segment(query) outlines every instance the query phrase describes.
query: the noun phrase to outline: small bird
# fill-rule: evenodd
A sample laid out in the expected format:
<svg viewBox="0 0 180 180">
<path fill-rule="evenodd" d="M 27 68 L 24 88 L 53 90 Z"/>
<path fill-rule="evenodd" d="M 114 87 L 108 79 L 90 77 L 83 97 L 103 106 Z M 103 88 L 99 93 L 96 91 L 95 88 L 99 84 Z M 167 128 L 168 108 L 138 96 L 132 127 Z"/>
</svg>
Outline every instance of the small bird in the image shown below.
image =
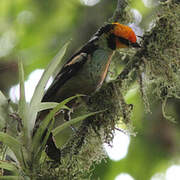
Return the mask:
<svg viewBox="0 0 180 180">
<path fill-rule="evenodd" d="M 133 30 L 129 27 L 125 25 L 118 23 L 112 23 L 104 26 L 97 31 L 87 44 L 86 44 L 77 52 L 70 58 L 60 71 L 55 78 L 53 82 L 46 92 L 42 100 L 44 102 L 60 102 L 65 99 L 74 95 L 79 94 L 90 95 L 101 87 L 106 77 L 111 60 L 116 49 L 122 48 L 135 47 L 135 48 L 140 47 L 136 40 L 136 36 Z"/>
<path fill-rule="evenodd" d="M 129 27 L 125 25 L 124 25 L 117 22 L 113 23 L 107 24 L 100 28 L 86 44 L 69 59 L 54 79 L 51 85 L 45 93 L 43 97 L 42 102 L 60 102 L 64 100 L 69 97 L 79 94 L 90 95 L 99 89 L 100 89 L 106 77 L 108 70 L 110 64 L 113 56 L 116 49 L 123 48 L 127 48 L 131 47 L 138 48 L 141 46 L 136 42 L 136 36 L 133 30 Z M 52 159 L 56 160 L 60 157 L 57 154 L 61 152 L 57 149 L 53 141 L 52 133 L 50 135 L 47 142 L 46 151 L 47 155 Z"/>
</svg>

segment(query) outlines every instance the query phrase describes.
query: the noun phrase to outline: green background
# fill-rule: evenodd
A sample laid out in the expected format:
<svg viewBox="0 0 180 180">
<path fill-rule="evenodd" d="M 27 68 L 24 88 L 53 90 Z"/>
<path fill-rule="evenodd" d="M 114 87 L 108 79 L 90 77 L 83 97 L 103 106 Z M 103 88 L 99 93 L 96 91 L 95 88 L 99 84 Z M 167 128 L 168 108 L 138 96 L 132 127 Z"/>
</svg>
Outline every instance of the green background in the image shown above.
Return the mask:
<svg viewBox="0 0 180 180">
<path fill-rule="evenodd" d="M 111 17 L 117 4 L 117 0 L 102 0 L 93 6 L 88 6 L 82 3 L 78 0 L 0 0 L 0 90 L 8 96 L 10 88 L 14 85 L 18 83 L 18 76 L 17 61 L 20 57 L 23 61 L 25 69 L 25 78 L 27 79 L 30 73 L 36 69 L 42 69 L 46 67 L 48 63 L 55 55 L 58 51 L 67 41 L 72 40 L 65 57 L 68 57 L 91 37 L 101 25 Z M 92 179 L 113 180 L 119 173 L 128 173 L 136 180 L 148 180 L 157 173 L 164 173 L 171 165 L 180 163 L 180 124 L 179 126 L 180 114 L 179 109 L 180 101 L 173 99 L 168 100 L 168 104 L 166 108 L 169 114 L 176 118 L 177 123 L 173 123 L 168 121 L 163 118 L 161 107 L 161 102 L 153 101 L 150 105 L 151 113 L 146 113 L 139 91 L 137 90 L 133 93 L 129 93 L 126 97 L 127 102 L 134 104 L 134 108 L 132 118 L 132 122 L 134 126 L 135 132 L 137 132 L 136 136 L 132 136 L 126 157 L 118 161 L 108 159 L 93 167 L 93 172 Z M 142 21 L 138 26 L 144 31 L 148 29 L 150 23 L 155 17 L 157 6 L 146 7 L 141 0 L 133 0 L 130 7 L 136 9 L 142 14 Z M 163 177 L 158 179 L 163 179 Z"/>
</svg>

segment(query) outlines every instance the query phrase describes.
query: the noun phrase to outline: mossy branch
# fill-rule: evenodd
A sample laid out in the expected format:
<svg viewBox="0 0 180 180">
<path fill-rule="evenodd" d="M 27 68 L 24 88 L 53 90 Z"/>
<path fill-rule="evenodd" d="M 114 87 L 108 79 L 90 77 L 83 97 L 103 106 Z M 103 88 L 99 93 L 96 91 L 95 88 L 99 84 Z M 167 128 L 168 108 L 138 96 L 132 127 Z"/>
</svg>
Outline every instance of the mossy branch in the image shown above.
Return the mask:
<svg viewBox="0 0 180 180">
<path fill-rule="evenodd" d="M 119 75 L 117 79 L 104 85 L 101 90 L 92 96 L 87 103 L 89 109 L 95 111 L 107 109 L 107 111 L 98 115 L 95 117 L 90 117 L 84 121 L 82 123 L 78 130 L 77 135 L 73 136 L 62 149 L 62 164 L 60 167 L 62 173 L 72 177 L 73 174 L 82 173 L 90 168 L 93 163 L 97 163 L 105 156 L 102 147 L 102 143 L 111 143 L 116 123 L 124 116 L 125 118 L 121 121 L 122 123 L 129 122 L 129 117 L 133 106 L 125 103 L 124 99 L 121 99 L 125 107 L 120 111 L 118 99 L 115 95 L 118 91 L 123 91 L 125 81 L 132 78 L 136 73 L 135 79 L 138 77 L 139 71 L 143 72 L 149 82 L 151 82 L 156 86 L 155 91 L 156 97 L 162 100 L 171 97 L 178 97 L 178 89 L 180 88 L 177 77 L 177 73 L 180 68 L 180 64 L 178 63 L 180 44 L 179 42 L 180 38 L 179 30 L 180 18 L 180 6 L 173 1 L 171 1 L 166 4 L 159 5 L 159 12 L 156 21 L 156 25 L 148 32 L 144 34 L 141 44 L 141 49 L 136 52 L 130 59 L 128 63 Z M 149 84 L 143 84 L 140 86 L 148 86 L 148 90 L 150 88 Z M 131 131 L 131 124 L 128 124 L 128 130 Z M 62 167 L 66 167 L 68 163 L 68 172 Z M 124 1 L 118 1 L 118 7 Z M 115 11 L 114 16 L 115 20 L 118 16 Z M 83 160 L 84 154 L 86 154 L 86 161 Z M 165 86 L 167 91 L 163 93 Z M 127 114 L 128 122 L 127 120 L 124 114 Z M 79 172 L 79 168 L 81 169 L 81 173 Z M 145 96 L 145 101 L 148 101 Z"/>
</svg>

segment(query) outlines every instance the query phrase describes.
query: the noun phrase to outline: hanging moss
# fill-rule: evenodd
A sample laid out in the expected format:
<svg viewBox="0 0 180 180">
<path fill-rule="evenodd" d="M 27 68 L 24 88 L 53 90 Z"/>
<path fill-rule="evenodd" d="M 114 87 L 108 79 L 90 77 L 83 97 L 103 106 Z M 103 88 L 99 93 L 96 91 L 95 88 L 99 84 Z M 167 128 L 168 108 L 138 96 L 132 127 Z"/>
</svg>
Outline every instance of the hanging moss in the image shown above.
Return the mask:
<svg viewBox="0 0 180 180">
<path fill-rule="evenodd" d="M 166 3 L 161 6 L 159 13 L 159 15 L 156 22 L 156 26 L 149 32 L 145 33 L 144 37 L 144 41 L 143 45 L 146 50 L 142 58 L 144 66 L 145 64 L 144 75 L 146 80 L 144 86 L 146 86 L 145 89 L 151 91 L 153 88 L 153 97 L 162 101 L 162 106 L 164 117 L 168 119 L 173 120 L 164 114 L 166 114 L 164 109 L 166 102 L 167 98 L 179 98 L 180 92 L 180 84 L 179 80 L 180 70 L 180 63 L 179 59 L 180 55 L 180 8 L 178 4 L 174 3 Z"/>
</svg>

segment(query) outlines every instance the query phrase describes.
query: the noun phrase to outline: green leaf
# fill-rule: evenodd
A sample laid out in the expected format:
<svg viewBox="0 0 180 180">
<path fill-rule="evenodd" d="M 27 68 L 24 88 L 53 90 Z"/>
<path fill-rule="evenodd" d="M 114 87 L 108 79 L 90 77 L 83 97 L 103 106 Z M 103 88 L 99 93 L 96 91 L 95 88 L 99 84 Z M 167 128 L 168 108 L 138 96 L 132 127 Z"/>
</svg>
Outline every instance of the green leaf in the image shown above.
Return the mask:
<svg viewBox="0 0 180 180">
<path fill-rule="evenodd" d="M 16 157 L 19 162 L 22 163 L 21 152 L 22 144 L 17 140 L 13 137 L 5 133 L 1 132 L 0 133 L 0 142 L 1 142 L 6 145 L 12 150 Z"/>
<path fill-rule="evenodd" d="M 36 150 L 34 157 L 34 161 L 37 165 L 40 159 L 45 146 L 51 131 L 53 128 L 54 123 L 55 119 L 54 117 L 53 120 L 52 119 L 50 126 L 49 124 L 49 128 L 48 128 L 45 136 L 42 142 L 41 141 L 41 145 L 37 148 L 40 148 Z"/>
<path fill-rule="evenodd" d="M 20 177 L 18 176 L 2 176 L 1 175 L 0 180 L 19 180 Z"/>
<path fill-rule="evenodd" d="M 22 119 L 24 118 L 24 110 L 26 103 L 25 94 L 24 79 L 24 71 L 23 67 L 22 60 L 19 60 L 18 63 L 19 73 L 20 89 L 20 96 L 19 105 L 18 110 L 19 108 L 19 114 Z"/>
<path fill-rule="evenodd" d="M 38 112 L 41 111 L 49 109 L 52 109 L 56 107 L 59 103 L 53 102 L 42 102 L 44 103 L 40 103 L 39 107 L 38 105 L 37 107 L 38 111 L 37 109 Z M 70 109 L 69 107 L 68 109 L 68 107 L 64 105 L 63 109 L 71 110 Z"/>
<path fill-rule="evenodd" d="M 39 149 L 44 149 L 41 146 L 47 142 L 43 143 L 45 142 L 42 143 L 42 137 L 44 132 L 51 126 L 53 127 L 52 119 L 53 119 L 56 113 L 62 109 L 64 109 L 66 103 L 67 103 L 73 99 L 77 97 L 83 96 L 81 95 L 77 95 L 66 99 L 60 103 L 58 103 L 58 105 L 53 109 L 49 112 L 45 118 L 46 119 L 43 119 L 34 136 L 33 139 L 32 145 L 33 151 L 34 154 L 38 154 L 40 153 L 36 151 Z M 49 133 L 51 132 L 49 131 L 48 131 Z M 35 159 L 37 158 L 36 156 Z M 46 141 L 45 139 L 44 141 Z"/>
<path fill-rule="evenodd" d="M 38 111 L 34 109 L 41 101 L 43 96 L 45 87 L 51 75 L 52 77 L 53 73 L 57 67 L 57 66 L 61 69 L 64 64 L 64 60 L 63 62 L 62 59 L 66 51 L 67 47 L 69 43 L 66 43 L 61 49 L 58 53 L 50 63 L 46 69 L 45 70 L 35 90 L 32 98 L 30 104 L 30 108 L 29 112 L 31 116 L 30 122 L 31 124 L 31 131 L 33 128 L 35 123 L 37 112 Z"/>
<path fill-rule="evenodd" d="M 22 62 L 22 60 L 20 60 L 18 61 L 19 73 L 20 89 L 20 98 L 18 107 L 19 113 L 19 115 L 22 121 L 23 127 L 24 138 L 24 142 L 28 143 L 30 138 L 30 134 L 31 134 L 28 126 L 27 109 L 27 105 L 25 95 L 24 78 L 24 70 Z"/>
<path fill-rule="evenodd" d="M 96 114 L 103 112 L 104 111 L 99 111 L 95 112 L 89 113 L 88 114 L 80 116 L 76 118 L 72 119 L 69 121 L 68 121 L 61 125 L 55 128 L 52 132 L 54 136 L 55 136 L 66 128 L 67 128 L 74 124 L 87 118 Z"/>
<path fill-rule="evenodd" d="M 8 101 L 7 99 L 1 91 L 0 92 L 0 129 L 4 128 L 6 123 L 6 121 L 8 117 L 7 118 Z"/>
<path fill-rule="evenodd" d="M 0 161 L 0 168 L 8 170 L 12 172 L 17 175 L 18 175 L 18 167 L 14 164 L 12 162 L 6 161 Z"/>
<path fill-rule="evenodd" d="M 17 121 L 16 121 L 9 116 L 14 113 L 14 112 L 11 106 L 9 101 L 8 100 L 0 90 L 0 128 L 1 130 L 6 127 L 7 127 L 8 124 L 8 131 L 11 135 L 16 136 L 17 132 L 16 128 L 14 127 L 17 125 Z"/>
</svg>

